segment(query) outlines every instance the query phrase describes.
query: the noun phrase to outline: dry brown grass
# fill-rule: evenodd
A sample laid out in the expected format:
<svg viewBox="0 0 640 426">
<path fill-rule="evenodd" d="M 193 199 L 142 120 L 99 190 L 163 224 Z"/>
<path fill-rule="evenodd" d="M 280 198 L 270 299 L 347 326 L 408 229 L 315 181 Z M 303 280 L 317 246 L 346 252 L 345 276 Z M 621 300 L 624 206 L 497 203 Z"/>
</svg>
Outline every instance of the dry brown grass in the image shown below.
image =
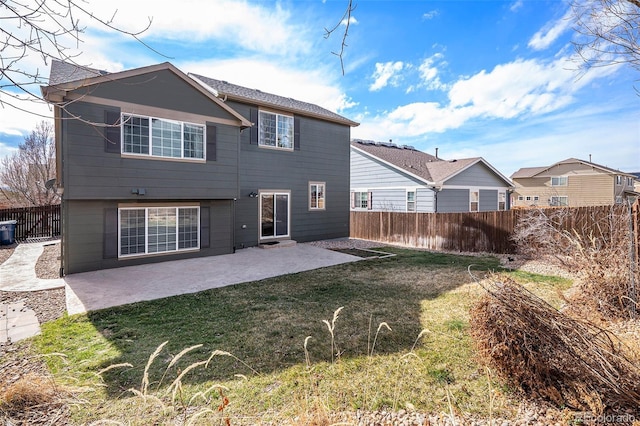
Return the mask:
<svg viewBox="0 0 640 426">
<path fill-rule="evenodd" d="M 69 395 L 54 383 L 53 379 L 34 373 L 28 373 L 12 383 L 0 388 L 0 421 L 15 425 L 65 424 L 69 414 L 67 403 Z"/>
<path fill-rule="evenodd" d="M 499 282 L 497 278 L 485 286 L 487 293 L 471 310 L 471 333 L 481 361 L 495 372 L 506 383 L 534 399 L 540 398 L 560 406 L 566 406 L 581 410 L 590 410 L 598 416 L 608 410 L 637 412 L 640 399 L 640 371 L 635 363 L 626 356 L 622 342 L 611 333 L 585 320 L 573 318 L 559 311 L 511 280 L 504 278 Z"/>
</svg>

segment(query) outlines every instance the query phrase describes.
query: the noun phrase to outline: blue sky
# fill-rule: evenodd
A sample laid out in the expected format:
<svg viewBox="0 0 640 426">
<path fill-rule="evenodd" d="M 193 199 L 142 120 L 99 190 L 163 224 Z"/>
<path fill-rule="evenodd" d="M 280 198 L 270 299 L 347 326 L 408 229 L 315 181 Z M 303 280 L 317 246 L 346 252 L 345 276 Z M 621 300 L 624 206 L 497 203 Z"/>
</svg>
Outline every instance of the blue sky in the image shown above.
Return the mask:
<svg viewBox="0 0 640 426">
<path fill-rule="evenodd" d="M 433 154 L 438 147 L 441 158 L 483 157 L 507 177 L 521 167 L 540 166 L 575 157 L 629 172 L 640 171 L 640 98 L 635 90 L 639 74 L 628 66 L 609 66 L 580 73 L 571 41 L 577 36 L 571 28 L 568 3 L 560 0 L 468 1 L 382 1 L 356 0 L 344 56 L 345 76 L 333 51 L 340 50 L 341 29 L 325 40 L 323 30 L 338 23 L 347 5 L 347 0 L 292 0 L 286 1 L 182 0 L 177 8 L 153 1 L 90 0 L 90 7 L 100 16 L 111 17 L 117 9 L 114 22 L 121 27 L 134 30 L 144 28 L 149 16 L 154 22 L 141 39 L 163 56 L 122 35 L 97 28 L 83 16 L 87 29 L 80 46 L 72 49 L 80 54 L 76 62 L 113 72 L 168 61 L 182 70 L 318 104 L 362 124 L 352 130 L 352 137 L 407 144 Z M 5 107 L 0 112 L 0 156 L 10 153 L 41 118 Z M 48 66 L 32 56 L 23 65 L 48 74 Z M 30 103 L 25 107 L 39 114 L 52 115 L 46 106 Z"/>
</svg>

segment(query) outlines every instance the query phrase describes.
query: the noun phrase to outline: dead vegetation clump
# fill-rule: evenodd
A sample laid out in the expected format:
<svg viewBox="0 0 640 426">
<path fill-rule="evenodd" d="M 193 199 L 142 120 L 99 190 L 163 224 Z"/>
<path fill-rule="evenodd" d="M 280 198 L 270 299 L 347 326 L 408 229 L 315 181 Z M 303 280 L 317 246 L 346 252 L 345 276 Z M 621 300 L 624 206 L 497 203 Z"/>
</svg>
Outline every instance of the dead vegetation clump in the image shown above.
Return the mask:
<svg viewBox="0 0 640 426">
<path fill-rule="evenodd" d="M 0 420 L 4 420 L 7 424 L 20 425 L 57 424 L 65 423 L 69 415 L 69 408 L 67 404 L 67 395 L 56 386 L 51 378 L 47 378 L 35 373 L 28 373 L 0 390 Z"/>
<path fill-rule="evenodd" d="M 640 371 L 625 354 L 622 343 L 612 334 L 587 321 L 573 318 L 555 308 L 509 279 L 505 279 L 500 282 L 495 281 L 485 286 L 487 293 L 471 310 L 471 332 L 480 361 L 496 372 L 505 383 L 521 391 L 529 398 L 545 400 L 557 405 L 580 410 L 589 410 L 598 415 L 611 410 L 618 412 L 637 412 L 640 399 Z"/>
<path fill-rule="evenodd" d="M 638 259 L 634 259 L 632 245 L 631 216 L 628 207 L 617 205 L 588 210 L 561 208 L 532 210 L 526 213 L 517 223 L 513 236 L 519 253 L 530 258 L 544 258 L 556 263 L 574 273 L 578 276 L 578 285 L 567 300 L 569 309 L 582 316 L 607 320 L 627 320 L 636 316 L 638 309 L 638 296 L 637 287 L 640 276 L 637 265 Z"/>
</svg>

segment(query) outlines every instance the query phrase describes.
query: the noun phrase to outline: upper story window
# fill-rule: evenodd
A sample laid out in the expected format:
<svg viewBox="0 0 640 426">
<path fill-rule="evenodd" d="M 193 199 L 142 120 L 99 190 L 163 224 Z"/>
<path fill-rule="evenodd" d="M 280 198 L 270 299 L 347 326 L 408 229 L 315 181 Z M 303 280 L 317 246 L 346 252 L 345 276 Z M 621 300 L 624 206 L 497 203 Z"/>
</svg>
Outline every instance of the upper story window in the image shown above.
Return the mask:
<svg viewBox="0 0 640 426">
<path fill-rule="evenodd" d="M 123 114 L 122 119 L 122 129 L 123 139 L 122 152 L 128 154 L 135 154 L 169 158 L 198 159 L 204 159 L 205 126 L 200 125 L 148 117 L 129 115 Z"/>
<path fill-rule="evenodd" d="M 633 182 L 633 178 L 629 177 L 627 177 L 627 186 L 633 187 L 634 186 Z"/>
<path fill-rule="evenodd" d="M 560 176 L 556 177 L 552 177 L 551 180 L 551 186 L 567 186 L 568 182 L 568 177 L 566 176 Z"/>
<path fill-rule="evenodd" d="M 284 115 L 270 112 L 260 111 L 259 113 L 258 142 L 259 146 L 270 147 L 290 150 L 294 150 L 294 120 L 293 116 Z"/>
<path fill-rule="evenodd" d="M 616 185 L 622 185 L 623 183 L 623 177 L 620 175 L 616 175 Z"/>
</svg>

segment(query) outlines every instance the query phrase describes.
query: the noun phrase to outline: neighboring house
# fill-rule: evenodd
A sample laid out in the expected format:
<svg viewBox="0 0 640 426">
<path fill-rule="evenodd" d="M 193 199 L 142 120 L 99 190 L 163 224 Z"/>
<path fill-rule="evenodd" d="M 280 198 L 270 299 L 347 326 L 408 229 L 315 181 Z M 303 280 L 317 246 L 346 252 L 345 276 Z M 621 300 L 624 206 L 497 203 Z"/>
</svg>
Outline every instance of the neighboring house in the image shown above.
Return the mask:
<svg viewBox="0 0 640 426">
<path fill-rule="evenodd" d="M 569 158 L 549 166 L 522 168 L 515 172 L 511 177 L 516 187 L 512 197 L 512 206 L 521 208 L 555 206 L 569 206 L 573 207 L 609 205 L 622 203 L 627 200 L 633 200 L 639 195 L 634 188 L 635 178 L 633 174 L 624 172 L 579 159 Z"/>
<path fill-rule="evenodd" d="M 351 209 L 356 210 L 412 212 L 464 212 L 505 210 L 509 209 L 507 193 L 512 189 L 512 183 L 481 157 L 453 160 L 444 160 L 408 146 L 398 146 L 392 143 L 354 140 L 351 143 Z"/>
<path fill-rule="evenodd" d="M 62 196 L 62 265 L 65 273 L 231 253 L 240 248 L 284 240 L 308 241 L 349 236 L 349 152 L 350 128 L 359 124 L 318 106 L 198 76 L 188 76 L 168 62 L 112 74 L 53 61 L 49 86 L 42 87 L 43 95 L 54 107 L 58 166 L 57 187 Z"/>
</svg>

